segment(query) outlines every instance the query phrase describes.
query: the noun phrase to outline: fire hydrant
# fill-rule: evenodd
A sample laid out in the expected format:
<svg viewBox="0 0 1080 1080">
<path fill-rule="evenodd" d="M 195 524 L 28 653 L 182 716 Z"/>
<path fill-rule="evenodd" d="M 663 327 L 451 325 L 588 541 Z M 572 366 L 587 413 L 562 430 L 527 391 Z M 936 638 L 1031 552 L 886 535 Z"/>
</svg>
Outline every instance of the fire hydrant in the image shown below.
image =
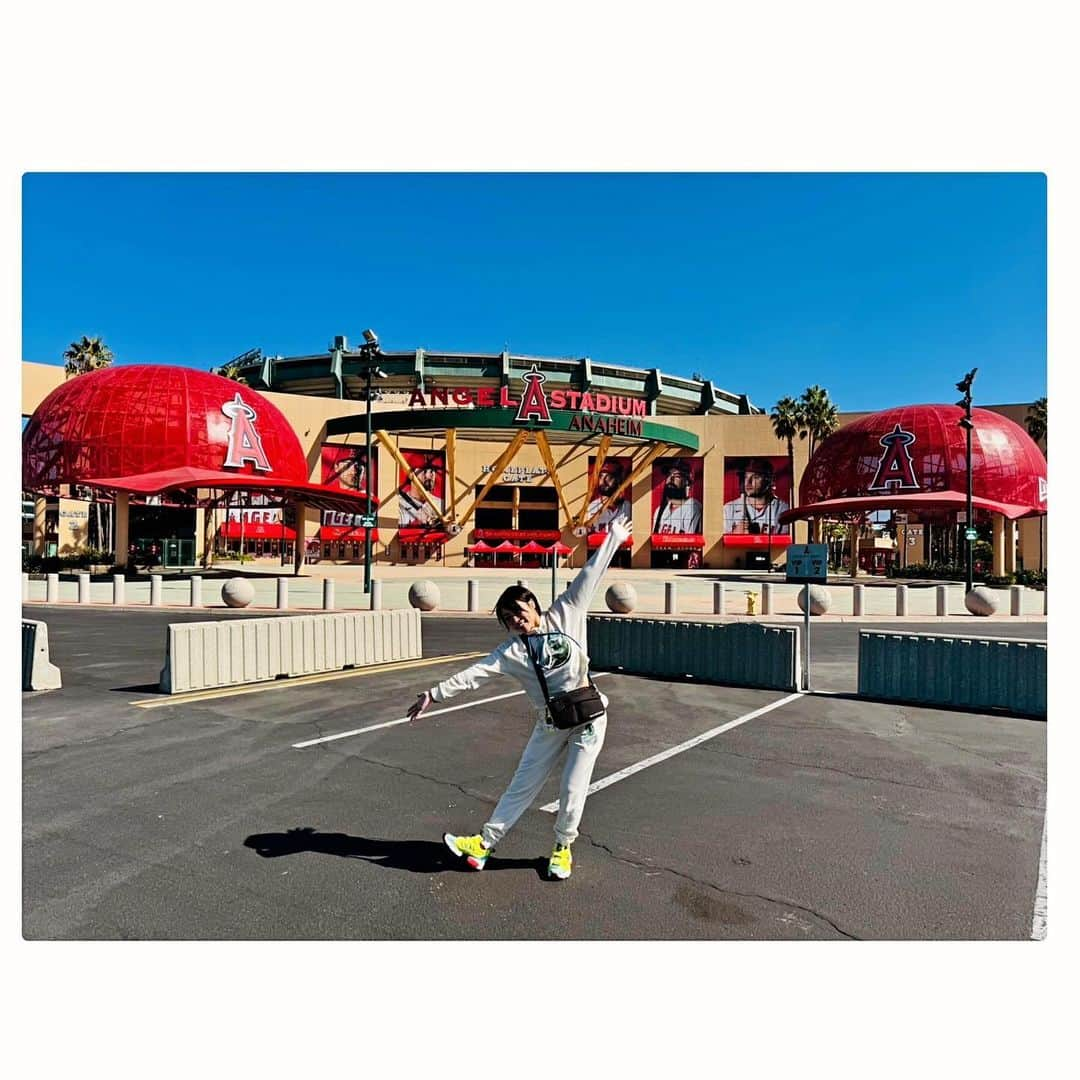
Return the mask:
<svg viewBox="0 0 1080 1080">
<path fill-rule="evenodd" d="M 755 615 L 756 613 L 757 598 L 756 593 L 750 591 L 746 591 L 747 606 L 746 615 Z"/>
</svg>

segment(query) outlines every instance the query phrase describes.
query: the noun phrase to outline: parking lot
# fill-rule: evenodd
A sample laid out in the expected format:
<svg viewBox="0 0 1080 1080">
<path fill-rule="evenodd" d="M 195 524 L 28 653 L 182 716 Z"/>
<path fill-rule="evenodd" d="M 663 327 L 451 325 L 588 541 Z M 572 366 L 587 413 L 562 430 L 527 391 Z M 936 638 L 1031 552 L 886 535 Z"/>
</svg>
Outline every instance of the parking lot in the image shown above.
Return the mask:
<svg viewBox="0 0 1080 1080">
<path fill-rule="evenodd" d="M 500 630 L 491 618 L 425 617 L 423 661 L 171 700 L 155 691 L 168 620 L 232 616 L 226 613 L 34 607 L 25 614 L 48 622 L 53 661 L 63 670 L 63 690 L 24 695 L 24 937 L 37 939 L 1031 939 L 1039 883 L 1046 789 L 1046 724 L 1032 719 L 866 702 L 853 697 L 855 623 L 815 628 L 815 694 L 799 695 L 605 674 L 601 685 L 611 700 L 609 729 L 593 783 L 614 779 L 589 797 L 569 882 L 545 880 L 557 786 L 554 776 L 481 873 L 466 871 L 440 843 L 443 831 L 477 832 L 512 773 L 532 720 L 515 683 L 500 679 L 416 723 L 379 726 L 402 717 L 416 694 L 496 645 Z M 1010 629 L 1010 633 L 1045 637 L 1045 622 Z M 326 737 L 367 727 L 375 730 L 325 741 Z"/>
</svg>

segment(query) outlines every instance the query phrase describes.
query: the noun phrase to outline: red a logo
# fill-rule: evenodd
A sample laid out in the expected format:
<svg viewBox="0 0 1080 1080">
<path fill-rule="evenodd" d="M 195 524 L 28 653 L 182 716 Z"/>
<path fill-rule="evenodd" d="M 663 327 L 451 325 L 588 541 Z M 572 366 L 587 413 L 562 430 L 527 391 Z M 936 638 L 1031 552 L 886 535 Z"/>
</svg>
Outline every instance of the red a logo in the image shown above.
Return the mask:
<svg viewBox="0 0 1080 1080">
<path fill-rule="evenodd" d="M 901 429 L 900 425 L 896 424 L 893 431 L 884 436 L 878 441 L 886 448 L 879 461 L 876 474 L 873 481 L 867 486 L 869 491 L 885 491 L 891 488 L 895 491 L 919 491 L 921 486 L 915 477 L 913 463 L 908 447 L 915 442 L 916 436 L 912 433 Z"/>
<path fill-rule="evenodd" d="M 272 467 L 268 461 L 259 436 L 254 426 L 257 415 L 254 409 L 243 401 L 238 391 L 233 400 L 221 405 L 221 412 L 231 420 L 228 436 L 228 451 L 224 466 L 241 468 L 246 460 L 251 462 L 257 470 L 272 472 Z"/>
<path fill-rule="evenodd" d="M 525 387 L 514 422 L 525 422 L 532 419 L 542 423 L 552 423 L 547 400 L 542 388 L 542 384 L 545 380 L 545 375 L 538 371 L 534 363 L 531 370 L 523 376 Z"/>
</svg>

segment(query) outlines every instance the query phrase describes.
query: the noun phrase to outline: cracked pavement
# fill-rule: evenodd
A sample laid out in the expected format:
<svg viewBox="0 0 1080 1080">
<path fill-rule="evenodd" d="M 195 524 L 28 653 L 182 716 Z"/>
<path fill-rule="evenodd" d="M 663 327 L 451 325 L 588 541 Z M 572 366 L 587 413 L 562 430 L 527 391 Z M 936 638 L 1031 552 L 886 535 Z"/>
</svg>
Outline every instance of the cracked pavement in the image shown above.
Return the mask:
<svg viewBox="0 0 1080 1080">
<path fill-rule="evenodd" d="M 477 832 L 512 773 L 532 723 L 524 698 L 513 698 L 298 750 L 291 743 L 401 717 L 416 693 L 463 666 L 462 662 L 343 679 L 144 710 L 131 703 L 154 695 L 168 621 L 207 618 L 209 613 L 34 609 L 48 623 L 53 657 L 64 673 L 62 691 L 24 695 L 24 936 L 31 939 L 665 939 L 796 940 L 1029 939 L 1045 804 L 1046 724 L 1027 719 L 872 703 L 826 694 L 805 696 L 613 784 L 589 797 L 569 882 L 548 882 L 544 872 L 555 818 L 538 808 L 557 797 L 557 771 L 481 873 L 469 871 L 441 845 L 442 832 Z M 608 675 L 604 687 L 612 703 L 607 739 L 594 776 L 596 781 L 785 696 L 781 693 Z M 424 657 L 490 649 L 500 638 L 493 620 L 424 619 Z M 848 626 L 814 641 L 842 692 L 853 668 L 855 635 Z M 492 694 L 518 689 L 506 680 L 491 683 Z"/>
</svg>

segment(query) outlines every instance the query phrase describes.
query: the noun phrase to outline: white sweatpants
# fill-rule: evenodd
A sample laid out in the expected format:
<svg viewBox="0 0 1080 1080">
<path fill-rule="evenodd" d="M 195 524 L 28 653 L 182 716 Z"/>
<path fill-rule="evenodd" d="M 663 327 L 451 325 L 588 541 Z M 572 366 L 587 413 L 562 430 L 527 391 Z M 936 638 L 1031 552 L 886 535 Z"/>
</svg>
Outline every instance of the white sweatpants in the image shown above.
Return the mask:
<svg viewBox="0 0 1080 1080">
<path fill-rule="evenodd" d="M 524 750 L 512 780 L 483 829 L 484 843 L 493 848 L 534 800 L 565 746 L 567 754 L 560 785 L 560 804 L 554 827 L 556 842 L 569 845 L 576 839 L 594 766 L 604 741 L 607 720 L 606 713 L 589 724 L 573 729 L 559 730 L 543 721 L 538 721 Z"/>
</svg>

